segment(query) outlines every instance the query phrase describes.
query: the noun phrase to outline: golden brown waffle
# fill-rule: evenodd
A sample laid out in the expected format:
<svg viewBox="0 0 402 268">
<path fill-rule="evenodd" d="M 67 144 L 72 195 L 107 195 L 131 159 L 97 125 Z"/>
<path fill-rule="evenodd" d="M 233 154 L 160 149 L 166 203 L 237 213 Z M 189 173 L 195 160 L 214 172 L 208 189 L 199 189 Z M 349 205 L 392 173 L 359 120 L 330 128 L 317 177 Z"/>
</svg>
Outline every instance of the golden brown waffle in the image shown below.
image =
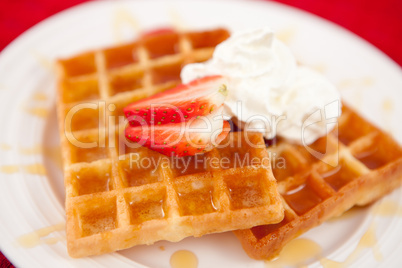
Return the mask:
<svg viewBox="0 0 402 268">
<path fill-rule="evenodd" d="M 366 205 L 380 198 L 402 184 L 402 148 L 390 136 L 375 127 L 349 108 L 344 106 L 342 114 L 338 121 L 339 128 L 328 135 L 316 141 L 309 149 L 283 141 L 268 147 L 272 159 L 276 153 L 276 163 L 272 160 L 274 175 L 278 182 L 278 191 L 280 192 L 285 210 L 285 218 L 279 224 L 257 226 L 246 230 L 238 230 L 234 232 L 241 242 L 244 249 L 250 257 L 257 259 L 271 259 L 277 256 L 283 247 L 291 240 L 332 217 L 340 215 L 355 205 Z M 312 155 L 310 149 L 322 154 Z"/>
<path fill-rule="evenodd" d="M 150 244 L 159 240 L 177 241 L 189 236 L 200 236 L 208 233 L 225 231 L 278 222 L 283 219 L 283 209 L 272 172 L 262 136 L 256 133 L 232 133 L 223 143 L 232 145 L 201 155 L 176 159 L 169 158 L 143 147 L 128 143 L 124 136 L 125 123 L 122 110 L 129 103 L 172 87 L 181 81 L 179 75 L 182 66 L 188 63 L 207 60 L 211 55 L 215 46 L 229 36 L 227 31 L 218 29 L 213 31 L 184 33 L 166 32 L 143 37 L 140 41 L 122 46 L 83 54 L 73 58 L 59 61 L 60 77 L 58 112 L 64 167 L 66 193 L 67 239 L 69 255 L 76 257 L 106 253 L 140 244 Z"/>
</svg>

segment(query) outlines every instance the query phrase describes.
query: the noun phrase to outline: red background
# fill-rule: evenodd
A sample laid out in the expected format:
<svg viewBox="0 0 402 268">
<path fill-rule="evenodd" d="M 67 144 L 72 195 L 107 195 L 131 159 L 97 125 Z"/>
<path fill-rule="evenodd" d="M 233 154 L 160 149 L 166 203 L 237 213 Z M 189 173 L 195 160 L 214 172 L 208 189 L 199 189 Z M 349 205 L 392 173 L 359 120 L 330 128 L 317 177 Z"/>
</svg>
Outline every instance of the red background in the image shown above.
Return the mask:
<svg viewBox="0 0 402 268">
<path fill-rule="evenodd" d="M 300 8 L 325 18 L 338 24 L 362 37 L 376 46 L 390 56 L 393 60 L 402 65 L 402 51 L 401 47 L 402 39 L 402 0 L 275 0 L 279 2 Z M 62 1 L 42 0 L 0 0 L 0 51 L 15 38 L 29 28 L 47 17 L 67 8 L 85 1 L 86 0 L 66 0 Z"/>
<path fill-rule="evenodd" d="M 276 1 L 302 9 L 320 16 L 338 24 L 362 37 L 376 46 L 391 57 L 395 61 L 402 66 L 402 0 L 276 0 Z M 66 0 L 62 1 L 46 0 L 0 0 L 0 51 L 19 35 L 32 26 L 53 14 L 80 3 L 85 2 L 85 0 Z M 0 268 L 12 266 L 0 252 Z"/>
</svg>

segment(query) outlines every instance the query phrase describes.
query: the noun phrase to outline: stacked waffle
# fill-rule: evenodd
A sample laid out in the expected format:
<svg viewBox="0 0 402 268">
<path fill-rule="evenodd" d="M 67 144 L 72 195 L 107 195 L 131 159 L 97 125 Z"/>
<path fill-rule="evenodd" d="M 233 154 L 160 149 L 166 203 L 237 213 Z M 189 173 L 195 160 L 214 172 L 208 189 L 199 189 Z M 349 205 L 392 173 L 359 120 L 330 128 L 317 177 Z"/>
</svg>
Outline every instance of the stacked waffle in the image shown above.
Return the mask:
<svg viewBox="0 0 402 268">
<path fill-rule="evenodd" d="M 59 88 L 58 113 L 63 155 L 66 193 L 67 233 L 69 254 L 74 257 L 106 253 L 140 244 L 150 244 L 161 239 L 177 241 L 187 236 L 200 236 L 204 234 L 238 229 L 235 233 L 250 256 L 257 259 L 269 259 L 275 257 L 287 242 L 324 221 L 345 211 L 355 205 L 364 205 L 374 201 L 400 186 L 402 178 L 402 149 L 392 138 L 363 119 L 345 106 L 336 131 L 320 139 L 308 148 L 281 140 L 265 148 L 263 137 L 256 133 L 233 132 L 221 143 L 225 145 L 202 155 L 172 159 L 128 141 L 124 138 L 125 122 L 122 109 L 129 104 L 180 84 L 180 71 L 185 64 L 204 61 L 211 57 L 215 46 L 230 36 L 224 29 L 203 32 L 185 32 L 163 31 L 143 36 L 136 42 L 108 49 L 85 53 L 69 59 L 59 61 Z M 272 160 L 272 171 L 268 164 L 270 155 L 285 161 L 280 166 Z"/>
<path fill-rule="evenodd" d="M 182 33 L 167 31 L 145 36 L 138 42 L 109 49 L 86 53 L 70 59 L 59 61 L 60 76 L 58 110 L 63 157 L 66 194 L 67 236 L 69 254 L 73 257 L 79 257 L 110 252 L 140 244 L 150 244 L 159 240 L 177 241 L 189 236 L 199 236 L 209 233 L 249 228 L 256 225 L 280 222 L 283 217 L 283 209 L 269 163 L 262 136 L 257 133 L 232 133 L 222 143 L 228 145 L 205 154 L 182 158 L 169 158 L 137 144 L 130 143 L 123 137 L 126 124 L 122 110 L 128 104 L 179 84 L 181 67 L 188 63 L 206 60 L 210 57 L 216 45 L 228 37 L 227 31 L 218 29 L 214 31 Z"/>
<path fill-rule="evenodd" d="M 273 173 L 278 183 L 278 191 L 280 192 L 285 210 L 285 216 L 281 223 L 259 226 L 244 230 L 238 230 L 234 232 L 241 242 L 244 249 L 250 257 L 257 259 L 271 259 L 277 256 L 283 247 L 291 240 L 312 228 L 333 217 L 340 215 L 355 205 L 363 206 L 373 202 L 400 186 L 402 182 L 402 147 L 388 135 L 365 120 L 348 107 L 344 106 L 342 114 L 338 121 L 338 126 L 332 133 L 318 140 L 309 147 L 305 147 L 284 141 L 280 141 L 268 147 L 269 152 L 285 162 L 278 165 L 273 165 Z"/>
</svg>

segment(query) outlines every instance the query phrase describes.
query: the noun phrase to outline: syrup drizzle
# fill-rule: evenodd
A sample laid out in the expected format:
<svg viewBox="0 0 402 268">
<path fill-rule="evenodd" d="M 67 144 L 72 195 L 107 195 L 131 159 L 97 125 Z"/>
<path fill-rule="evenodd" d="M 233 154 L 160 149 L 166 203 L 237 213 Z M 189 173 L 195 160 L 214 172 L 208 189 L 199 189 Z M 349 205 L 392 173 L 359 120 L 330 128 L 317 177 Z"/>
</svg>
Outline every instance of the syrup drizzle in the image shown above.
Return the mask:
<svg viewBox="0 0 402 268">
<path fill-rule="evenodd" d="M 60 223 L 48 227 L 42 228 L 27 234 L 20 236 L 17 240 L 18 244 L 22 247 L 27 248 L 32 248 L 40 244 L 54 244 L 65 239 L 57 237 L 55 237 L 45 238 L 54 232 L 66 230 L 65 229 L 65 223 Z"/>
<path fill-rule="evenodd" d="M 385 112 L 390 113 L 394 111 L 394 102 L 390 99 L 385 99 L 382 104 L 382 110 Z"/>
<path fill-rule="evenodd" d="M 46 101 L 48 100 L 48 96 L 46 94 L 39 92 L 37 92 L 33 94 L 32 99 L 34 101 Z"/>
<path fill-rule="evenodd" d="M 56 147 L 45 147 L 43 148 L 43 152 L 44 156 L 52 160 L 58 168 L 62 170 L 63 168 L 63 164 L 61 152 L 61 148 L 58 146 L 54 146 Z"/>
<path fill-rule="evenodd" d="M 19 166 L 17 165 L 6 165 L 4 166 L 0 166 L 0 172 L 3 173 L 7 174 L 11 174 L 19 172 Z"/>
<path fill-rule="evenodd" d="M 25 104 L 22 109 L 27 113 L 31 115 L 43 118 L 47 117 L 49 113 L 49 109 L 44 107 L 38 106 L 32 107 L 31 104 L 36 103 L 42 103 L 48 100 L 48 96 L 45 93 L 41 92 L 35 92 Z M 48 66 L 44 63 L 42 62 L 45 60 L 40 60 L 38 55 L 38 61 L 41 65 L 45 65 L 46 68 L 54 68 Z"/>
<path fill-rule="evenodd" d="M 320 260 L 320 264 L 325 268 L 339 268 L 344 267 L 342 263 L 340 262 L 335 261 L 325 258 L 323 258 Z"/>
<path fill-rule="evenodd" d="M 32 147 L 22 148 L 20 148 L 19 152 L 21 153 L 19 154 L 28 155 L 41 154 L 42 152 L 42 146 L 40 145 L 36 145 Z"/>
<path fill-rule="evenodd" d="M 61 154 L 61 150 L 59 146 L 55 146 L 51 147 L 39 145 L 35 145 L 35 146 L 24 148 L 20 148 L 19 152 L 23 155 L 27 155 L 42 154 L 46 157 L 50 159 L 55 163 L 58 168 L 62 169 L 63 167 L 62 159 Z"/>
<path fill-rule="evenodd" d="M 7 88 L 4 84 L 0 83 L 0 90 L 5 90 Z"/>
<path fill-rule="evenodd" d="M 172 254 L 171 258 L 170 259 L 170 264 L 172 268 L 197 268 L 198 266 L 198 260 L 196 256 L 193 252 L 186 250 L 179 250 Z"/>
<path fill-rule="evenodd" d="M 42 164 L 36 163 L 37 164 L 32 164 L 24 166 L 23 168 L 26 173 L 34 175 L 46 175 L 46 169 Z"/>
<path fill-rule="evenodd" d="M 362 207 L 355 206 L 345 212 L 341 215 L 336 217 L 334 217 L 328 220 L 328 222 L 334 222 L 341 221 L 355 217 L 358 214 L 366 208 L 360 208 Z"/>
<path fill-rule="evenodd" d="M 36 59 L 40 66 L 41 66 L 45 69 L 53 73 L 56 73 L 56 70 L 55 66 L 51 60 L 50 60 L 42 54 L 37 51 L 33 51 L 35 50 L 31 51 L 31 55 Z"/>
<path fill-rule="evenodd" d="M 372 249 L 374 257 L 377 261 L 381 261 L 383 258 L 382 254 L 379 249 L 377 242 L 375 231 L 375 224 L 371 224 L 369 228 L 361 238 L 358 244 L 354 250 L 343 262 L 339 262 L 331 260 L 324 258 L 320 260 L 321 265 L 325 268 L 344 268 L 348 267 L 360 256 L 361 252 L 365 249 Z"/>
<path fill-rule="evenodd" d="M 31 164 L 22 166 L 16 165 L 10 165 L 0 166 L 0 172 L 3 173 L 8 174 L 12 174 L 17 173 L 22 170 L 29 174 L 36 175 L 46 175 L 46 171 L 45 167 L 41 164 L 39 163 L 35 163 L 37 164 Z"/>
<path fill-rule="evenodd" d="M 350 266 L 359 256 L 360 253 L 363 249 L 370 248 L 372 249 L 374 257 L 377 261 L 381 261 L 383 258 L 382 254 L 377 243 L 377 240 L 375 232 L 375 225 L 373 222 L 366 232 L 361 238 L 358 244 L 353 252 L 348 256 L 346 260 L 342 262 L 338 262 L 327 259 L 324 258 L 320 260 L 321 265 L 326 268 L 341 268 Z M 402 217 L 402 207 L 397 203 L 393 201 L 388 200 L 384 200 L 378 204 L 374 207 L 372 213 L 381 217 L 390 217 L 395 216 Z"/>
<path fill-rule="evenodd" d="M 382 103 L 382 117 L 383 123 L 385 128 L 388 132 L 393 133 L 394 124 L 392 122 L 392 115 L 394 112 L 394 103 L 392 99 L 385 99 Z"/>
<path fill-rule="evenodd" d="M 27 113 L 31 115 L 43 118 L 46 118 L 49 112 L 50 111 L 46 108 L 40 107 L 25 107 L 24 110 Z"/>
<path fill-rule="evenodd" d="M 307 260 L 317 258 L 322 253 L 322 249 L 320 245 L 313 241 L 309 239 L 303 238 L 299 238 L 291 241 L 287 244 L 285 246 L 282 250 L 278 258 L 273 261 L 265 261 L 265 267 L 270 268 L 301 265 L 304 264 Z"/>
<path fill-rule="evenodd" d="M 321 247 L 316 243 L 308 239 L 301 238 L 293 240 L 285 246 L 276 260 L 272 261 L 266 261 L 265 263 L 266 267 L 279 267 L 301 265 L 311 259 L 317 259 L 324 268 L 345 268 L 350 266 L 353 262 L 357 260 L 363 250 L 368 249 L 372 250 L 375 260 L 379 261 L 383 260 L 383 256 L 379 248 L 376 235 L 376 227 L 375 223 L 372 223 L 360 239 L 356 247 L 343 262 L 331 260 L 326 258 L 319 258 L 322 253 Z M 374 207 L 373 214 L 375 214 L 383 217 L 402 216 L 402 207 L 396 202 L 385 200 Z M 361 210 L 361 208 L 355 207 L 338 217 L 330 220 L 333 221 L 342 220 L 353 217 Z"/>
<path fill-rule="evenodd" d="M 29 155 L 42 154 L 46 157 L 52 160 L 58 168 L 62 169 L 63 167 L 61 154 L 61 150 L 59 146 L 51 147 L 44 147 L 40 145 L 35 145 L 35 146 L 23 148 L 20 148 L 19 151 L 21 155 Z M 46 169 L 43 164 L 37 163 L 26 165 L 21 166 L 17 165 L 8 165 L 0 166 L 0 173 L 11 174 L 16 173 L 22 170 L 29 174 L 40 175 L 46 175 Z M 6 147 L 7 150 L 12 147 Z"/>
<path fill-rule="evenodd" d="M 375 84 L 375 80 L 371 77 L 365 76 L 367 77 L 363 77 L 354 79 L 345 79 L 341 81 L 338 85 L 338 88 L 341 89 L 348 89 L 359 88 L 363 89 L 365 87 L 372 86 Z"/>
<path fill-rule="evenodd" d="M 175 9 L 171 8 L 169 11 L 169 15 L 170 17 L 171 23 L 174 29 L 176 29 L 179 31 L 184 31 L 188 29 L 188 28 L 184 22 L 183 18 L 180 15 Z"/>
<path fill-rule="evenodd" d="M 402 206 L 401 206 L 395 202 L 387 200 L 384 200 L 376 206 L 374 207 L 373 212 L 374 214 L 385 217 L 396 216 L 402 217 Z"/>
<path fill-rule="evenodd" d="M 276 38 L 277 38 L 284 43 L 288 45 L 289 45 L 294 38 L 296 34 L 297 30 L 295 27 L 289 27 L 280 30 L 275 34 Z"/>
<path fill-rule="evenodd" d="M 328 66 L 324 63 L 318 63 L 316 64 L 311 65 L 310 63 L 309 67 L 322 74 L 325 74 L 328 68 Z"/>
<path fill-rule="evenodd" d="M 129 12 L 126 9 L 122 8 L 118 8 L 120 9 L 116 9 L 115 14 L 114 12 L 112 24 L 113 25 L 112 32 L 117 43 L 121 43 L 125 41 L 130 38 L 132 38 L 138 34 L 141 30 L 141 28 L 136 18 Z"/>
<path fill-rule="evenodd" d="M 9 145 L 4 143 L 2 144 L 0 144 L 0 149 L 5 151 L 10 150 L 13 148 Z"/>
</svg>

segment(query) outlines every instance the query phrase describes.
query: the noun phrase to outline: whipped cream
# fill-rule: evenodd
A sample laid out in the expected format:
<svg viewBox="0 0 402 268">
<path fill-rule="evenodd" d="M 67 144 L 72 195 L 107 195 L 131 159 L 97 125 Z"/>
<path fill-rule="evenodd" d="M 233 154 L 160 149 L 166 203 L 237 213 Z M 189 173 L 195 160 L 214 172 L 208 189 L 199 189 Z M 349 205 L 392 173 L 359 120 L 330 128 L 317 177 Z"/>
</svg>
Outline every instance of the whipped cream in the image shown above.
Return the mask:
<svg viewBox="0 0 402 268">
<path fill-rule="evenodd" d="M 271 139 L 277 135 L 301 144 L 310 144 L 333 128 L 335 124 L 327 120 L 340 117 L 340 95 L 335 86 L 319 73 L 306 67 L 298 66 L 295 58 L 288 47 L 276 38 L 272 30 L 268 28 L 261 28 L 233 34 L 230 38 L 218 45 L 215 50 L 212 59 L 204 63 L 197 63 L 186 65 L 181 72 L 182 83 L 187 83 L 195 79 L 210 75 L 224 75 L 228 80 L 228 95 L 225 101 L 225 113 L 233 118 L 239 127 L 262 132 L 267 139 Z"/>
</svg>

